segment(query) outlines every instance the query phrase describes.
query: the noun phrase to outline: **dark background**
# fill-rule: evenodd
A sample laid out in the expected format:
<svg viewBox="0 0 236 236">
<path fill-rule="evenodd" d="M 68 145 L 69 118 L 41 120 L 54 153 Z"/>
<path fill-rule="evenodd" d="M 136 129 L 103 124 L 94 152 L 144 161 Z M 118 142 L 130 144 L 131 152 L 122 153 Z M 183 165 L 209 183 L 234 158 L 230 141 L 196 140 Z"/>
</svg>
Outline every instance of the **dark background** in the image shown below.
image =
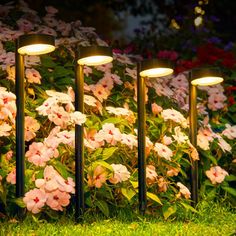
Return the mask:
<svg viewBox="0 0 236 236">
<path fill-rule="evenodd" d="M 100 36 L 105 39 L 111 40 L 119 34 L 118 38 L 124 41 L 132 38 L 133 34 L 132 29 L 127 30 L 130 24 L 135 28 L 145 27 L 152 30 L 160 26 L 160 21 L 158 21 L 158 16 L 164 15 L 165 17 L 161 24 L 163 29 L 162 34 L 170 27 L 171 20 L 175 19 L 178 24 L 183 27 L 190 22 L 192 23 L 195 16 L 194 11 L 194 7 L 198 5 L 202 2 L 202 7 L 205 12 L 204 17 L 209 21 L 213 18 L 211 27 L 215 32 L 220 34 L 222 39 L 229 41 L 234 41 L 236 38 L 235 30 L 236 24 L 236 1 L 232 0 L 204 0 L 200 1 L 192 0 L 63 0 L 24 0 L 31 8 L 35 10 L 40 14 L 45 14 L 45 6 L 51 5 L 55 7 L 59 10 L 58 17 L 68 22 L 80 19 L 84 26 L 94 26 Z M 150 19 L 142 22 L 132 19 L 132 22 L 126 22 L 129 20 L 128 16 L 137 16 L 137 19 L 143 19 L 140 17 L 150 15 Z M 12 1 L 0 0 L 0 4 L 4 4 L 10 2 L 14 2 L 14 4 L 18 4 L 19 0 Z M 121 14 L 125 15 L 127 17 L 120 17 Z"/>
</svg>

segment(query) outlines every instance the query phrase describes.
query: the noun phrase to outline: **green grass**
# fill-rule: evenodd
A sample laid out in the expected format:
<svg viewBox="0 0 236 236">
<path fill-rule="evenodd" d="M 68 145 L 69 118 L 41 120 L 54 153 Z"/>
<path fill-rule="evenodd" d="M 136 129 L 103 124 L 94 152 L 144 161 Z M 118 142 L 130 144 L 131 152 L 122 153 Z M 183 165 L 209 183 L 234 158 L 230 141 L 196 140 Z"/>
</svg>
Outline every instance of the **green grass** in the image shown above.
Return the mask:
<svg viewBox="0 0 236 236">
<path fill-rule="evenodd" d="M 229 209 L 218 204 L 214 204 L 206 207 L 200 206 L 199 214 L 196 214 L 174 219 L 165 221 L 160 217 L 156 218 L 148 216 L 142 217 L 130 211 L 119 211 L 116 216 L 108 219 L 98 215 L 94 216 L 88 215 L 85 216 L 85 220 L 83 224 L 74 224 L 73 219 L 67 219 L 63 217 L 54 223 L 50 223 L 42 221 L 36 222 L 29 218 L 26 219 L 22 222 L 4 222 L 0 223 L 0 236 L 22 235 L 43 236 L 49 235 L 51 236 L 55 235 L 59 236 L 61 235 L 65 236 L 69 235 L 76 236 L 86 235 L 87 236 L 93 235 L 97 236 L 101 235 L 104 236 L 108 235 L 111 236 L 116 235 L 127 236 L 134 235 L 167 236 L 171 235 L 178 236 L 187 235 L 191 236 L 198 235 L 216 236 L 227 235 L 236 236 L 236 212 Z"/>
</svg>

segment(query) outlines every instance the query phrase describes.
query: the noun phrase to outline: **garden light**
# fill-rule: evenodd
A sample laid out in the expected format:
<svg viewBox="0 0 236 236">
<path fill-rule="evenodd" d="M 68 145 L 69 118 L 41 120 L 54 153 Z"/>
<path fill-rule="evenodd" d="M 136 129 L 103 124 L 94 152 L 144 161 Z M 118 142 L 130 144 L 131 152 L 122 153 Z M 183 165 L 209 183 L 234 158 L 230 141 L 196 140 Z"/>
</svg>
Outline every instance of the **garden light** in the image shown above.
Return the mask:
<svg viewBox="0 0 236 236">
<path fill-rule="evenodd" d="M 146 60 L 138 63 L 137 68 L 137 92 L 138 114 L 138 176 L 139 198 L 139 209 L 142 214 L 144 214 L 146 209 L 147 202 L 146 187 L 146 135 L 145 128 L 146 124 L 145 113 L 145 78 L 155 78 L 169 75 L 174 72 L 170 65 L 167 61 L 158 60 L 154 59 L 149 59 L 151 60 Z"/>
<path fill-rule="evenodd" d="M 55 42 L 54 37 L 50 35 L 38 34 L 32 34 L 28 35 L 21 35 L 16 41 L 15 61 L 16 69 L 16 81 L 15 85 L 16 95 L 16 105 L 17 109 L 16 118 L 16 197 L 24 197 L 24 180 L 25 158 L 25 134 L 24 129 L 25 125 L 24 104 L 25 106 L 24 83 L 25 76 L 24 73 L 24 55 L 40 55 L 46 53 L 52 52 L 55 48 Z"/>
<path fill-rule="evenodd" d="M 79 47 L 78 58 L 76 68 L 75 93 L 75 110 L 84 113 L 84 65 L 88 66 L 92 66 L 99 65 L 112 62 L 113 58 L 112 57 L 112 51 L 110 47 L 96 46 L 89 46 L 85 47 Z M 84 136 L 83 129 L 84 129 L 83 125 L 75 125 L 75 178 L 76 188 L 75 192 L 76 202 L 76 211 L 75 213 L 76 221 L 80 221 L 83 215 L 84 211 Z"/>
<path fill-rule="evenodd" d="M 198 69 L 200 68 L 196 69 L 193 69 L 189 74 L 189 106 L 190 128 L 190 141 L 195 148 L 197 148 L 197 87 L 195 86 L 207 86 L 217 84 L 223 81 L 223 79 L 221 76 L 220 71 L 216 68 L 204 68 Z M 198 201 L 198 162 L 194 161 L 191 168 L 191 186 L 192 198 L 193 202 L 192 203 L 195 207 Z"/>
</svg>

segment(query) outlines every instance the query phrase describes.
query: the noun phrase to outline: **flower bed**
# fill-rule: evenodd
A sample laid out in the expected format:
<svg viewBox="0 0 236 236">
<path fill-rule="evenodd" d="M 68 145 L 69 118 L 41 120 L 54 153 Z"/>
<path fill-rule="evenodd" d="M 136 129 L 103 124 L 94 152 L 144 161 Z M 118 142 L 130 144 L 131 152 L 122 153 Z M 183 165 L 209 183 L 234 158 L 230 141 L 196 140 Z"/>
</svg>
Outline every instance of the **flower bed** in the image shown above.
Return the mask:
<svg viewBox="0 0 236 236">
<path fill-rule="evenodd" d="M 107 65 L 84 68 L 85 78 L 85 115 L 74 111 L 74 75 L 75 51 L 77 45 L 85 46 L 94 43 L 101 45 L 108 45 L 98 37 L 93 28 L 85 27 L 78 21 L 67 23 L 56 18 L 57 9 L 46 7 L 46 15 L 41 18 L 35 12 L 24 5 L 17 7 L 1 6 L 0 53 L 0 156 L 0 202 L 3 214 L 12 214 L 16 204 L 26 208 L 30 213 L 51 215 L 53 211 L 70 211 L 74 204 L 74 173 L 75 169 L 74 156 L 74 124 L 85 124 L 85 170 L 86 176 L 85 197 L 86 207 L 91 211 L 101 210 L 108 217 L 110 208 L 131 206 L 136 209 L 138 201 L 137 158 L 137 115 L 136 62 L 140 59 L 139 55 L 122 54 L 113 52 L 114 62 Z M 222 85 L 200 88 L 198 100 L 199 127 L 197 139 L 198 143 L 198 151 L 193 147 L 188 138 L 188 89 L 187 70 L 191 67 L 186 66 L 175 51 L 175 61 L 179 58 L 178 73 L 173 76 L 148 80 L 146 93 L 147 121 L 147 138 L 146 149 L 147 157 L 148 211 L 154 214 L 162 211 L 165 219 L 179 211 L 188 210 L 196 211 L 190 206 L 190 168 L 193 161 L 198 161 L 200 166 L 201 196 L 206 195 L 210 198 L 224 194 L 232 204 L 236 195 L 235 184 L 235 147 L 236 131 L 235 118 L 227 119 L 227 98 Z M 33 32 L 50 34 L 56 37 L 56 51 L 46 56 L 26 56 L 25 80 L 26 102 L 25 106 L 26 172 L 26 193 L 24 199 L 14 199 L 15 171 L 15 122 L 16 110 L 14 90 L 15 76 L 14 41 L 20 34 Z M 169 57 L 171 53 L 160 52 L 159 57 Z"/>
</svg>

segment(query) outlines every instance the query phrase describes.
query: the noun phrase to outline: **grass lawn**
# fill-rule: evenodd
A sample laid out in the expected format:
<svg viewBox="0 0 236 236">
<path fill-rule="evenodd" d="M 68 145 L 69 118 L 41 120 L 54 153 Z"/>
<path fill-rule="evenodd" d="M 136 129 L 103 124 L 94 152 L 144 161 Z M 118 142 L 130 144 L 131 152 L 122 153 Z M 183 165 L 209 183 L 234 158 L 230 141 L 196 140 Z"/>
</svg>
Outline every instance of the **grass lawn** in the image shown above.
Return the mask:
<svg viewBox="0 0 236 236">
<path fill-rule="evenodd" d="M 160 217 L 156 218 L 148 216 L 142 217 L 133 213 L 125 211 L 118 212 L 117 216 L 112 218 L 106 219 L 101 216 L 85 216 L 85 220 L 83 224 L 74 224 L 73 219 L 63 217 L 59 220 L 53 223 L 50 223 L 42 221 L 36 222 L 29 218 L 20 223 L 13 220 L 10 222 L 0 222 L 0 236 L 23 235 L 30 235 L 34 236 L 38 235 L 42 236 L 49 235 L 51 236 L 56 235 L 61 235 L 65 236 L 70 235 L 75 236 L 87 235 L 85 236 L 96 235 L 107 235 L 111 236 L 116 235 L 126 236 L 133 235 L 149 235 L 153 236 L 157 235 L 164 236 L 172 235 L 174 236 L 187 235 L 191 236 L 198 235 L 216 236 L 227 235 L 236 236 L 236 212 L 228 209 L 227 207 L 223 207 L 219 204 L 215 204 L 210 207 L 202 208 L 199 210 L 199 214 L 190 215 L 184 219 L 173 219 L 165 221 Z"/>
</svg>

